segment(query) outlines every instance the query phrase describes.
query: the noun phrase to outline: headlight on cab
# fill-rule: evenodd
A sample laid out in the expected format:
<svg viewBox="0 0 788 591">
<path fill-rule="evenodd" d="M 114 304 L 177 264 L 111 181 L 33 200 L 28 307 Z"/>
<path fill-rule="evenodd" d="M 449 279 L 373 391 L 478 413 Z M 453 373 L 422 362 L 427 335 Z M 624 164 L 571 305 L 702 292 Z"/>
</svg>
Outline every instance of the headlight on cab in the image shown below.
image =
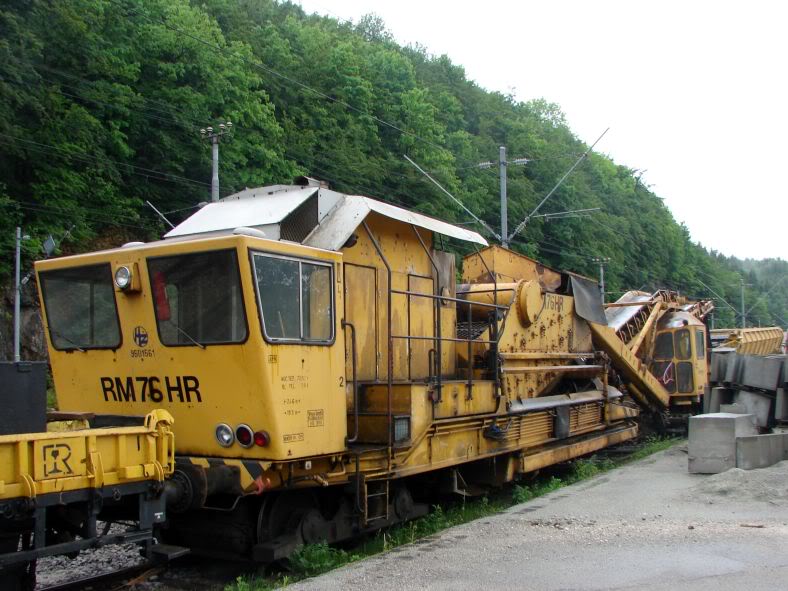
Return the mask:
<svg viewBox="0 0 788 591">
<path fill-rule="evenodd" d="M 130 268 L 126 266 L 120 266 L 115 269 L 114 279 L 115 285 L 121 290 L 126 290 L 131 286 L 133 277 L 132 272 Z"/>
</svg>

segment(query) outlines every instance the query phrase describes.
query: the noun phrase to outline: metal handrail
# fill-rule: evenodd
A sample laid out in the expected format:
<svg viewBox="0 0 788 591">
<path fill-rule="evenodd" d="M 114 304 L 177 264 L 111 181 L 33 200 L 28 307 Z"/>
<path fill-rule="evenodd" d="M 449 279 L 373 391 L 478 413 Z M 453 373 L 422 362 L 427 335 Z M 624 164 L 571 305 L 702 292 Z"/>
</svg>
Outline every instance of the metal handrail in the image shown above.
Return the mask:
<svg viewBox="0 0 788 591">
<path fill-rule="evenodd" d="M 347 444 L 355 443 L 358 439 L 359 433 L 359 402 L 358 391 L 357 368 L 357 358 L 356 331 L 353 324 L 343 319 L 341 323 L 342 328 L 350 328 L 351 332 L 351 366 L 353 385 L 354 415 L 354 433 L 353 437 L 346 440 Z"/>
<path fill-rule="evenodd" d="M 475 301 L 437 294 L 420 293 L 392 288 L 392 269 L 383 252 L 381 245 L 372 233 L 365 220 L 362 225 L 386 269 L 387 277 L 387 400 L 388 460 L 387 471 L 391 472 L 393 459 L 392 455 L 393 445 L 393 412 L 392 407 L 393 395 L 394 339 L 412 340 L 427 340 L 434 341 L 438 348 L 436 365 L 438 382 L 440 386 L 442 359 L 439 346 L 442 341 L 468 343 L 468 395 L 472 397 L 473 371 L 472 348 L 473 343 L 487 344 L 496 349 L 493 364 L 496 398 L 500 401 L 500 377 L 498 369 L 497 348 L 501 333 L 498 329 L 498 321 L 507 319 L 508 313 L 499 318 L 498 310 L 509 310 L 512 302 L 507 306 Z M 436 302 L 437 334 L 433 337 L 424 337 L 412 335 L 394 335 L 392 325 L 392 298 L 394 294 L 432 299 Z M 449 301 L 468 306 L 468 339 L 448 337 L 443 337 L 440 331 L 440 301 Z M 483 340 L 471 338 L 472 310 L 474 306 L 490 309 L 494 311 L 491 331 L 495 336 L 495 340 Z M 418 232 L 414 227 L 417 236 L 435 269 L 439 286 L 440 282 L 439 269 Z M 497 278 L 492 274 L 483 258 L 477 250 L 483 264 L 494 281 L 494 301 L 497 301 Z M 439 396 L 434 402 L 441 401 Z M 509 287 L 505 291 L 514 291 Z"/>
<path fill-rule="evenodd" d="M 434 308 L 435 320 L 433 329 L 438 338 L 435 341 L 436 354 L 435 369 L 437 396 L 435 399 L 439 403 L 442 398 L 442 342 L 441 309 L 440 307 L 443 300 L 438 299 L 434 299 Z M 431 264 L 435 272 L 439 291 L 441 283 L 440 271 L 431 254 L 427 248 L 415 225 L 411 226 Z M 429 362 L 429 352 L 428 354 L 428 364 Z"/>
<path fill-rule="evenodd" d="M 391 471 L 392 458 L 393 438 L 392 401 L 393 391 L 393 348 L 392 327 L 392 270 L 384 254 L 380 245 L 364 220 L 362 224 L 379 257 L 380 257 L 387 271 L 387 340 L 388 344 L 387 349 L 387 425 L 388 435 L 387 472 Z"/>
</svg>

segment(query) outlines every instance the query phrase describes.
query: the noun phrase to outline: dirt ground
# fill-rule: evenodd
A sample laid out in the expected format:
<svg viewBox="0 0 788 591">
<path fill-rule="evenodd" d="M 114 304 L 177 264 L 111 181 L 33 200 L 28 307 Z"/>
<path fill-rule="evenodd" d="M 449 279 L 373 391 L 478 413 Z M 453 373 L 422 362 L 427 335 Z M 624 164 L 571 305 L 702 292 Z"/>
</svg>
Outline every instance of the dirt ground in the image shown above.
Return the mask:
<svg viewBox="0 0 788 591">
<path fill-rule="evenodd" d="M 688 474 L 686 447 L 679 445 L 649 458 L 514 507 L 501 514 L 450 529 L 434 536 L 289 587 L 295 589 L 401 591 L 407 589 L 522 589 L 545 590 L 670 589 L 771 591 L 788 587 L 788 461 L 766 469 L 747 472 L 735 469 L 715 476 Z"/>
</svg>

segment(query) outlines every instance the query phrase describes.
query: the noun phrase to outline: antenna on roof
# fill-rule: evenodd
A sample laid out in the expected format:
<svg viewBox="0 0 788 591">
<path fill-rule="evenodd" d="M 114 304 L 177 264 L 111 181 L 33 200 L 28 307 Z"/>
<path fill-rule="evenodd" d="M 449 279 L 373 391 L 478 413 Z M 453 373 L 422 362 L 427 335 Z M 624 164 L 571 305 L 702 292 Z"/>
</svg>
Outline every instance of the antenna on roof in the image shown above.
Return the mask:
<svg viewBox="0 0 788 591">
<path fill-rule="evenodd" d="M 477 222 L 493 235 L 499 241 L 503 238 L 497 233 L 483 220 L 478 217 L 458 199 L 454 196 L 410 158 L 406 155 L 403 155 L 406 160 L 411 164 L 447 195 Z"/>
</svg>

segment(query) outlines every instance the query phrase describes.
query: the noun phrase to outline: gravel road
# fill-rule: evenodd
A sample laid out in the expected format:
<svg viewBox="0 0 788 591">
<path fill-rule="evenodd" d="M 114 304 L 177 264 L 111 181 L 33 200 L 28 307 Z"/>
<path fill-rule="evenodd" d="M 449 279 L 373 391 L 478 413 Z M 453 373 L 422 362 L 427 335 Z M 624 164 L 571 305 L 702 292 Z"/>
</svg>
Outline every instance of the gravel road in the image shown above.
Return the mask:
<svg viewBox="0 0 788 591">
<path fill-rule="evenodd" d="M 764 470 L 745 472 L 737 469 L 716 476 L 688 475 L 686 447 L 677 446 L 639 462 L 513 507 L 501 514 L 459 526 L 412 544 L 287 588 L 295 590 L 348 590 L 465 589 L 604 590 L 643 589 L 737 590 L 784 589 L 788 584 L 788 557 L 785 553 L 788 531 L 788 461 Z"/>
</svg>

